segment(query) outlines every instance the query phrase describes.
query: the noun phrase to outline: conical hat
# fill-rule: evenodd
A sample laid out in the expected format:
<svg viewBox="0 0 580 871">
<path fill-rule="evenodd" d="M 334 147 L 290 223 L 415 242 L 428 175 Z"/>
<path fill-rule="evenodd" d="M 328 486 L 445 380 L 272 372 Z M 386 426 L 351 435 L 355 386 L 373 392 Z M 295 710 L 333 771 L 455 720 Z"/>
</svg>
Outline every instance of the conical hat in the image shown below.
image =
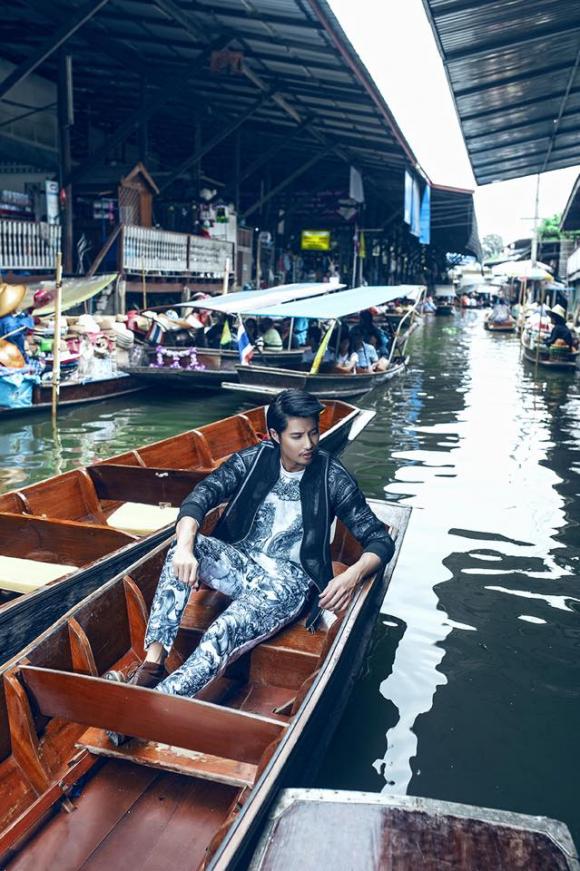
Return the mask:
<svg viewBox="0 0 580 871">
<path fill-rule="evenodd" d="M 0 318 L 11 313 L 21 305 L 26 293 L 26 287 L 22 285 L 11 285 L 3 283 L 0 286 Z"/>
<path fill-rule="evenodd" d="M 565 320 L 566 318 L 566 311 L 560 304 L 556 305 L 552 308 L 552 314 L 554 314 L 560 317 Z"/>
</svg>

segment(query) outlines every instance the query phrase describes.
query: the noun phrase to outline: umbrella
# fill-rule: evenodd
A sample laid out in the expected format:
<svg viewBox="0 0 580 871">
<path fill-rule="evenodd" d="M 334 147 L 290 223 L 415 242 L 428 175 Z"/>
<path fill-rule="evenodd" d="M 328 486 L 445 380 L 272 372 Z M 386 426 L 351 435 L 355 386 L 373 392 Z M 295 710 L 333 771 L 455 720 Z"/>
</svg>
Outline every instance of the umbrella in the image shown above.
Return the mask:
<svg viewBox="0 0 580 871">
<path fill-rule="evenodd" d="M 495 275 L 503 275 L 509 278 L 524 280 L 536 280 L 540 281 L 547 280 L 553 280 L 552 271 L 551 267 L 543 263 L 538 262 L 534 263 L 530 260 L 522 261 L 509 261 L 492 267 L 492 273 Z"/>
</svg>

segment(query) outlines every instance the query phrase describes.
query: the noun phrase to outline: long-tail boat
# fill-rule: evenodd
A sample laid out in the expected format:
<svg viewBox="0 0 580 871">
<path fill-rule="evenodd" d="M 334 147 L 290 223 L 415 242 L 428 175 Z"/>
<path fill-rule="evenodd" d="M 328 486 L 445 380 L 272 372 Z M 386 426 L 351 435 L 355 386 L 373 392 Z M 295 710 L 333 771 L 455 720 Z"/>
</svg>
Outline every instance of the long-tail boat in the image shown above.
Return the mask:
<svg viewBox="0 0 580 871">
<path fill-rule="evenodd" d="M 237 380 L 223 381 L 223 387 L 228 390 L 258 396 L 269 396 L 289 387 L 304 389 L 322 399 L 352 398 L 363 394 L 403 372 L 409 359 L 405 354 L 405 341 L 400 341 L 400 332 L 405 321 L 410 321 L 413 309 L 401 318 L 397 334 L 392 344 L 390 357 L 384 370 L 348 373 L 338 368 L 331 362 L 322 363 L 318 372 L 310 372 L 310 365 L 302 365 L 302 371 L 252 364 L 236 366 Z M 392 286 L 360 287 L 338 292 L 328 296 L 281 304 L 261 313 L 274 317 L 294 318 L 299 317 L 335 322 L 357 312 L 382 305 L 391 300 L 413 293 L 420 299 L 422 287 Z M 340 328 L 337 332 L 337 347 L 340 340 Z"/>
<path fill-rule="evenodd" d="M 361 584 L 345 614 L 311 634 L 299 620 L 242 656 L 192 700 L 102 679 L 110 669 L 128 673 L 142 658 L 146 623 L 167 543 L 114 578 L 75 607 L 0 671 L 0 864 L 11 871 L 90 868 L 94 870 L 116 868 L 245 869 L 261 825 L 281 786 L 304 785 L 314 774 L 358 672 L 399 553 L 411 509 L 372 500 L 373 510 L 390 528 L 396 543 L 395 555 L 382 575 Z M 191 654 L 205 629 L 228 602 L 224 596 L 204 588 L 192 593 L 167 667 L 172 670 Z M 359 558 L 360 546 L 339 522 L 332 543 L 335 574 Z M 106 731 L 132 736 L 128 742 L 114 747 Z M 203 529 L 210 533 L 216 511 Z"/>
<path fill-rule="evenodd" d="M 266 434 L 265 407 L 259 407 L 110 458 L 89 467 L 73 470 L 0 496 L 0 601 L 0 662 L 13 655 L 82 598 L 98 587 L 113 569 L 117 572 L 171 534 L 180 503 L 196 484 L 234 452 L 258 443 Z M 341 402 L 329 402 L 320 416 L 321 443 L 329 452 L 338 453 L 349 439 L 357 436 L 374 414 Z"/>
<path fill-rule="evenodd" d="M 59 408 L 83 405 L 92 402 L 114 399 L 144 390 L 146 386 L 142 381 L 126 373 L 120 373 L 114 376 L 86 381 L 63 381 L 60 386 L 59 403 Z M 40 383 L 34 385 L 32 389 L 32 401 L 30 405 L 24 406 L 0 406 L 0 420 L 49 411 L 52 406 L 52 385 L 48 383 Z"/>
</svg>

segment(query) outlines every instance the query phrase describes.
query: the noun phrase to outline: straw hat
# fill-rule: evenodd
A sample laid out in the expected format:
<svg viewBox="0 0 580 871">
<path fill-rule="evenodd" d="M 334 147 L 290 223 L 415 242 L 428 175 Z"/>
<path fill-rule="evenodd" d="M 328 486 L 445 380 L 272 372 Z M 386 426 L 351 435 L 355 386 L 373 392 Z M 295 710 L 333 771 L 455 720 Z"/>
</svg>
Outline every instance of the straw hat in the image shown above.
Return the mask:
<svg viewBox="0 0 580 871">
<path fill-rule="evenodd" d="M 560 305 L 556 305 L 552 308 L 551 313 L 554 315 L 558 316 L 564 320 L 566 319 L 566 310 Z"/>
<path fill-rule="evenodd" d="M 3 317 L 11 313 L 20 306 L 26 294 L 26 287 L 22 285 L 12 285 L 0 283 L 0 317 Z"/>
</svg>

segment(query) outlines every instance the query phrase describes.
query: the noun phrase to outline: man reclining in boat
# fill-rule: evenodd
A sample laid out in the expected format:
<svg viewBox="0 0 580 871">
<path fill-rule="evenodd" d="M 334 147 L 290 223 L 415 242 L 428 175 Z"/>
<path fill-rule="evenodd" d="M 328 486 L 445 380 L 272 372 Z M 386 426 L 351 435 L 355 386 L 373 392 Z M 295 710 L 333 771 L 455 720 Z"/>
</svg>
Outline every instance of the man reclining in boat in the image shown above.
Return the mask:
<svg viewBox="0 0 580 871">
<path fill-rule="evenodd" d="M 337 459 L 318 449 L 320 404 L 316 398 L 301 390 L 285 390 L 272 401 L 266 414 L 270 440 L 236 453 L 194 488 L 182 504 L 176 528 L 176 541 L 168 552 L 151 609 L 145 640 L 146 657 L 129 682 L 171 694 L 193 697 L 234 659 L 297 618 L 309 603 L 306 626 L 313 630 L 324 608 L 336 614 L 346 608 L 359 582 L 382 569 L 394 553 L 394 545 L 384 526 L 372 512 L 356 482 Z M 200 582 L 231 597 L 231 603 L 209 627 L 191 656 L 168 676 L 163 663 L 174 642 L 191 590 Z M 333 579 L 329 538 L 334 517 L 339 517 L 365 549 L 358 561 Z M 211 537 L 198 533 L 208 512 L 227 500 L 228 505 Z"/>
</svg>

